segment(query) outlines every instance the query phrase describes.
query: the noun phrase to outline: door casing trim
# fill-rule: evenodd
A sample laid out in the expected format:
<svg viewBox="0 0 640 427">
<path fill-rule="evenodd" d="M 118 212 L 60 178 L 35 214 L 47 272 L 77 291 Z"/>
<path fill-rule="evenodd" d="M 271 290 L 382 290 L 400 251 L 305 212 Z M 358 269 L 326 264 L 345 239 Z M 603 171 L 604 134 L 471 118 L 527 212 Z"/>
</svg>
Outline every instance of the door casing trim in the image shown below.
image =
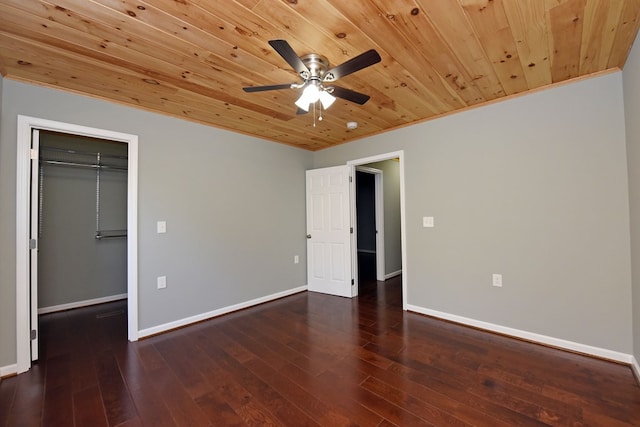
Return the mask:
<svg viewBox="0 0 640 427">
<path fill-rule="evenodd" d="M 376 253 L 376 281 L 384 281 L 386 276 L 385 257 L 385 243 L 384 238 L 385 234 L 384 215 L 384 174 L 382 170 L 364 166 L 356 166 L 355 171 L 374 175 L 374 185 L 375 213 L 374 217 L 376 232 L 375 238 L 376 246 L 375 255 Z M 357 237 L 358 233 L 357 222 L 357 217 L 358 213 L 355 207 L 355 221 L 353 221 L 354 229 L 354 241 L 357 246 Z M 354 196 L 357 196 L 357 180 L 356 182 Z M 359 274 L 356 270 L 355 278 L 357 283 Z M 354 264 L 357 266 L 357 262 Z"/>
<path fill-rule="evenodd" d="M 393 152 L 385 153 L 364 158 L 347 161 L 347 165 L 350 166 L 350 175 L 355 177 L 355 168 L 359 166 L 386 160 L 398 159 L 399 163 L 400 187 L 400 211 L 401 233 L 401 242 L 402 286 L 402 300 L 403 310 L 407 311 L 407 286 L 408 282 L 407 271 L 406 227 L 405 190 L 405 167 L 404 150 L 401 150 Z M 352 243 L 352 264 L 357 261 L 357 246 Z M 351 190 L 350 195 L 352 206 L 355 202 L 355 196 Z"/>
<path fill-rule="evenodd" d="M 16 199 L 16 365 L 17 374 L 28 371 L 31 367 L 30 346 L 30 321 L 29 234 L 30 205 L 29 194 L 31 182 L 30 165 L 31 134 L 33 129 L 45 130 L 127 143 L 128 147 L 127 235 L 127 282 L 128 304 L 128 339 L 135 342 L 138 338 L 138 231 L 137 227 L 138 195 L 138 136 L 124 133 L 26 116 L 18 115 L 17 136 Z"/>
</svg>

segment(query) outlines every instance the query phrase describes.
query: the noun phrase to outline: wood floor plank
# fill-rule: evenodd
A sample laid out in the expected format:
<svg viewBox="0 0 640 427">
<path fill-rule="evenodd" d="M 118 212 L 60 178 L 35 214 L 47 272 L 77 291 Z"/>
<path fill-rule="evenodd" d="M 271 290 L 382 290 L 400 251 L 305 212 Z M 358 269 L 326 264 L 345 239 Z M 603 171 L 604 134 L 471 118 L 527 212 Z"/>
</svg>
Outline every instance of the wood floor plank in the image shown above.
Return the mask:
<svg viewBox="0 0 640 427">
<path fill-rule="evenodd" d="M 75 424 L 69 423 L 69 425 L 74 425 L 81 426 L 90 425 L 96 427 L 106 427 L 109 425 L 106 416 L 99 387 L 95 386 L 78 391 L 73 394 L 73 405 L 74 413 L 73 417 Z"/>
<path fill-rule="evenodd" d="M 210 418 L 214 425 L 219 425 L 220 419 L 211 409 L 207 402 L 214 401 L 227 404 L 223 408 L 229 407 L 234 411 L 237 417 L 230 413 L 225 413 L 225 418 L 230 418 L 238 422 L 237 416 L 247 425 L 278 425 L 278 421 L 270 410 L 262 404 L 264 396 L 259 395 L 266 385 L 262 384 L 252 384 L 253 378 L 246 376 L 246 368 L 240 372 L 233 369 L 240 365 L 236 360 L 224 351 L 218 344 L 221 336 L 215 327 L 207 330 L 207 334 L 197 332 L 189 337 L 190 341 L 188 345 L 194 361 L 210 386 L 211 392 L 197 397 L 196 402 Z M 257 396 L 252 393 L 258 392 Z"/>
<path fill-rule="evenodd" d="M 320 425 L 335 426 L 348 426 L 351 424 L 347 415 L 338 413 L 315 396 L 279 372 L 275 370 L 259 359 L 254 359 L 245 363 L 247 367 L 264 381 L 271 385 L 280 394 L 305 413 L 312 419 L 317 420 Z"/>
<path fill-rule="evenodd" d="M 210 382 L 226 391 L 233 389 L 246 391 L 243 397 L 230 399 L 229 404 L 239 413 L 244 413 L 241 409 L 247 400 L 254 399 L 257 403 L 255 407 L 263 407 L 279 421 L 273 421 L 277 424 L 289 425 L 293 419 L 296 425 L 305 426 L 317 426 L 318 424 L 279 393 L 269 384 L 263 381 L 240 362 L 224 350 L 229 346 L 224 345 L 224 349 L 218 345 L 214 345 L 212 339 L 208 338 L 199 341 L 207 350 L 207 354 L 213 357 L 208 361 L 202 361 L 199 365 L 204 369 L 208 369 L 207 376 Z M 221 340 L 215 338 L 216 344 Z M 265 418 L 269 417 L 265 414 Z"/>
<path fill-rule="evenodd" d="M 158 396 L 168 409 L 174 422 L 179 426 L 185 425 L 204 426 L 212 425 L 211 424 L 196 402 L 192 398 L 176 376 L 171 368 L 154 345 L 145 345 L 140 350 L 140 354 L 144 354 L 143 360 L 152 360 L 148 368 L 145 365 L 145 370 L 150 378 L 152 378 L 152 386 Z M 168 337 L 162 337 L 159 341 L 165 341 Z"/>
<path fill-rule="evenodd" d="M 420 418 L 437 426 L 469 426 L 471 425 L 456 417 L 445 410 L 440 409 L 427 402 L 418 399 L 409 393 L 398 388 L 393 387 L 375 378 L 369 377 L 360 384 L 362 388 L 376 394 L 392 404 L 403 408 L 407 411 Z"/>
<path fill-rule="evenodd" d="M 293 364 L 299 368 L 313 375 L 317 375 L 327 369 L 332 364 L 327 358 L 317 357 L 308 357 L 307 351 L 297 351 L 296 346 L 300 347 L 304 344 L 297 342 L 298 338 L 286 332 L 288 328 L 286 323 L 275 322 L 273 317 L 268 317 L 261 313 L 256 317 L 261 324 L 264 331 L 260 338 L 262 343 L 269 347 L 277 350 L 280 357 L 286 361 L 286 365 Z M 249 330 L 255 326 L 248 322 L 244 322 L 243 319 L 238 319 L 237 325 L 245 330 Z M 291 323 L 287 324 L 291 328 Z"/>
<path fill-rule="evenodd" d="M 407 364 L 407 366 L 398 363 L 393 365 L 391 369 L 398 374 L 400 374 L 412 382 L 423 385 L 427 384 L 429 388 L 460 403 L 464 408 L 469 408 L 478 413 L 483 413 L 496 420 L 494 423 L 501 422 L 510 425 L 523 425 L 538 426 L 544 424 L 524 414 L 513 410 L 483 397 L 476 396 L 467 392 L 467 390 L 472 381 L 466 378 L 449 378 L 445 376 L 432 376 L 423 372 L 427 370 L 423 366 L 413 363 Z"/>
<path fill-rule="evenodd" d="M 341 413 L 348 414 L 351 422 L 356 425 L 367 426 L 379 425 L 383 418 L 361 404 L 351 393 L 346 392 L 339 384 L 328 380 L 321 375 L 317 376 L 312 375 L 307 372 L 300 369 L 297 365 L 292 364 L 282 368 L 281 373 L 286 376 L 305 389 L 311 392 L 326 404 L 334 408 Z M 365 377 L 357 379 L 358 384 Z"/>
<path fill-rule="evenodd" d="M 140 418 L 136 417 L 128 420 L 118 425 L 117 427 L 141 427 L 145 426 L 145 425 Z"/>
<path fill-rule="evenodd" d="M 455 374 L 450 378 L 437 372 L 433 375 L 428 374 L 430 382 L 416 382 L 411 379 L 407 370 L 401 369 L 395 364 L 387 369 L 382 369 L 376 366 L 355 358 L 345 358 L 340 366 L 335 368 L 341 372 L 359 370 L 366 376 L 378 379 L 407 392 L 411 395 L 431 405 L 435 405 L 440 409 L 454 415 L 463 421 L 478 426 L 496 427 L 501 426 L 506 427 L 512 425 L 463 404 L 455 398 L 437 391 L 443 382 L 453 388 L 457 387 L 460 392 L 464 392 L 465 385 L 454 378 Z"/>
<path fill-rule="evenodd" d="M 241 417 L 225 402 L 219 397 L 218 393 L 210 392 L 197 398 L 196 402 L 214 426 L 219 426 L 240 427 L 245 425 L 245 424 Z"/>
<path fill-rule="evenodd" d="M 202 375 L 198 367 L 193 359 L 193 350 L 186 351 L 184 347 L 182 337 L 178 336 L 173 341 L 163 341 L 154 345 L 166 363 L 167 369 L 170 369 L 175 377 L 180 383 L 182 387 L 189 395 L 193 399 L 208 392 L 210 386 Z"/>
<path fill-rule="evenodd" d="M 407 425 L 414 426 L 436 426 L 436 425 L 426 421 L 403 408 L 403 407 L 396 405 L 382 397 L 363 388 L 359 393 L 360 399 L 364 405 L 370 408 L 375 412 L 396 425 L 401 426 Z"/>
<path fill-rule="evenodd" d="M 127 388 L 121 376 L 117 363 L 113 354 L 109 349 L 96 356 L 96 369 L 98 376 L 99 385 L 109 426 L 116 426 L 136 417 L 136 411 L 135 406 L 132 401 Z"/>
<path fill-rule="evenodd" d="M 13 404 L 16 393 L 16 389 L 17 381 L 8 381 L 0 379 L 0 427 L 6 427 L 8 424 L 9 415 Z"/>
<path fill-rule="evenodd" d="M 51 358 L 47 360 L 47 368 L 45 380 L 45 388 L 43 414 L 43 425 L 73 425 L 73 408 L 72 389 L 69 359 L 68 353 Z"/>
<path fill-rule="evenodd" d="M 179 427 L 174 421 L 169 410 L 162 397 L 156 389 L 153 376 L 148 374 L 136 348 L 129 351 L 116 354 L 117 361 L 135 406 L 139 419 L 144 420 L 144 423 L 156 427 Z M 142 342 L 140 347 L 144 348 L 147 344 Z"/>
<path fill-rule="evenodd" d="M 322 372 L 332 365 L 336 359 L 342 356 L 331 351 L 331 349 L 314 345 L 303 331 L 310 326 L 309 325 L 287 322 L 285 318 L 275 320 L 273 315 L 270 319 L 274 330 L 283 331 L 278 333 L 269 329 L 269 334 L 280 342 L 280 348 L 284 348 L 287 351 L 292 351 L 290 361 L 296 361 L 301 368 L 317 373 Z"/>
<path fill-rule="evenodd" d="M 402 310 L 401 277 L 383 282 L 361 280 L 358 298 L 350 299 L 304 292 L 135 342 L 127 342 L 126 300 L 40 316 L 40 360 L 25 374 L 0 380 L 0 426 L 164 426 L 368 426 L 472 426 L 493 427 L 526 426 L 640 426 L 640 388 L 630 367 L 517 340 Z"/>
<path fill-rule="evenodd" d="M 33 365 L 28 375 L 19 375 L 2 381 L 15 382 L 16 386 L 15 394 L 8 417 L 8 426 L 39 426 L 42 424 L 43 410 L 43 404 L 45 388 L 45 370 L 43 365 Z"/>
</svg>

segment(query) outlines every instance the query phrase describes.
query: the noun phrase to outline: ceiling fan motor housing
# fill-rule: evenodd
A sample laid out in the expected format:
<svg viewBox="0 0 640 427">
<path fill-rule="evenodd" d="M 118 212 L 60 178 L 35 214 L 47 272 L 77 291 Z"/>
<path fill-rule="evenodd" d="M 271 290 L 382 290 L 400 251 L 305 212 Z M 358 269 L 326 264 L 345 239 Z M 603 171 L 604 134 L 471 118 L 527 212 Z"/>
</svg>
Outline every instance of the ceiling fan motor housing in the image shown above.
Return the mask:
<svg viewBox="0 0 640 427">
<path fill-rule="evenodd" d="M 301 77 L 305 80 L 318 80 L 320 81 L 324 79 L 326 71 L 329 69 L 329 62 L 327 58 L 321 55 L 313 53 L 303 56 L 300 58 L 309 71 L 308 76 L 304 71 L 300 73 Z"/>
</svg>

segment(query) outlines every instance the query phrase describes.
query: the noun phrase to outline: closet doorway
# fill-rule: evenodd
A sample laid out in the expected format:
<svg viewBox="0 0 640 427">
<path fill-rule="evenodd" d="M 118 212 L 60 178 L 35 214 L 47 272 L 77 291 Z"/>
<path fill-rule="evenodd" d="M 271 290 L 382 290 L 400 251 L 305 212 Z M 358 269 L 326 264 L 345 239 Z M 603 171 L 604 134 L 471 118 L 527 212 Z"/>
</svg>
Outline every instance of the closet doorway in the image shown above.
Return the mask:
<svg viewBox="0 0 640 427">
<path fill-rule="evenodd" d="M 39 315 L 123 299 L 127 298 L 127 143 L 47 131 L 39 131 L 38 234 L 38 278 L 37 295 Z"/>
<path fill-rule="evenodd" d="M 135 341 L 138 337 L 137 234 L 137 215 L 138 137 L 133 135 L 24 116 L 18 116 L 16 251 L 16 332 L 17 374 L 30 370 L 32 360 L 38 359 L 38 311 L 48 312 L 127 297 L 128 340 Z M 91 190 L 92 200 L 88 208 L 66 194 L 61 203 L 72 208 L 66 212 L 47 209 L 52 200 L 51 195 L 69 188 L 74 192 L 80 192 L 80 186 Z M 112 256 L 107 260 L 74 262 L 66 257 L 74 251 L 76 245 L 88 252 L 91 245 L 99 252 L 110 252 Z M 96 275 L 112 268 L 118 271 L 118 266 L 124 267 L 125 287 L 122 287 L 122 268 L 118 278 L 108 277 L 111 288 L 96 290 L 87 281 L 102 282 Z M 47 244 L 57 248 L 54 259 L 39 259 L 39 244 L 48 251 Z M 126 184 L 125 218 L 121 210 L 122 201 L 114 203 L 114 194 Z M 49 292 L 62 282 L 72 282 L 83 275 L 81 288 L 75 288 L 68 283 L 62 292 Z M 70 273 L 65 279 L 54 278 L 60 265 Z M 75 149 L 60 145 L 60 138 L 74 141 Z M 89 242 L 81 243 L 76 239 L 88 230 Z M 89 174 L 92 179 L 81 182 L 77 180 L 79 173 Z M 84 223 L 84 229 L 70 229 L 70 222 Z M 70 216 L 66 224 L 56 223 L 55 218 Z M 119 244 L 126 247 L 125 253 L 114 250 Z M 51 168 L 50 174 L 45 175 L 45 168 Z M 38 277 L 39 269 L 41 274 L 52 277 Z M 40 144 L 41 134 L 45 142 Z M 63 241 L 53 242 L 61 237 Z"/>
</svg>

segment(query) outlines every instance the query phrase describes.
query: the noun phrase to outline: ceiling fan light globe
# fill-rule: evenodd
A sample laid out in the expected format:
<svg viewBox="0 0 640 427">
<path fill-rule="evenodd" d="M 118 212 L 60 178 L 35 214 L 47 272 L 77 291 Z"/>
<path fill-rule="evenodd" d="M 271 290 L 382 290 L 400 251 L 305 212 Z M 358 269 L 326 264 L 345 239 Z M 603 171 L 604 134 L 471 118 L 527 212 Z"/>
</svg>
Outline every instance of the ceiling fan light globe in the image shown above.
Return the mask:
<svg viewBox="0 0 640 427">
<path fill-rule="evenodd" d="M 309 111 L 310 103 L 308 102 L 304 99 L 304 95 L 302 95 L 295 103 L 295 105 L 306 112 L 308 112 Z"/>
<path fill-rule="evenodd" d="M 332 95 L 326 91 L 322 91 L 319 95 L 320 102 L 321 102 L 324 109 L 326 110 L 335 102 L 336 98 Z"/>
<path fill-rule="evenodd" d="M 320 91 L 317 85 L 313 84 L 309 84 L 304 90 L 301 98 L 303 98 L 310 103 L 314 103 L 318 101 L 320 97 Z"/>
<path fill-rule="evenodd" d="M 320 96 L 320 91 L 317 85 L 313 84 L 308 84 L 304 89 L 301 96 L 295 103 L 298 107 L 306 111 L 309 111 L 310 104 L 314 104 L 319 100 Z"/>
</svg>

